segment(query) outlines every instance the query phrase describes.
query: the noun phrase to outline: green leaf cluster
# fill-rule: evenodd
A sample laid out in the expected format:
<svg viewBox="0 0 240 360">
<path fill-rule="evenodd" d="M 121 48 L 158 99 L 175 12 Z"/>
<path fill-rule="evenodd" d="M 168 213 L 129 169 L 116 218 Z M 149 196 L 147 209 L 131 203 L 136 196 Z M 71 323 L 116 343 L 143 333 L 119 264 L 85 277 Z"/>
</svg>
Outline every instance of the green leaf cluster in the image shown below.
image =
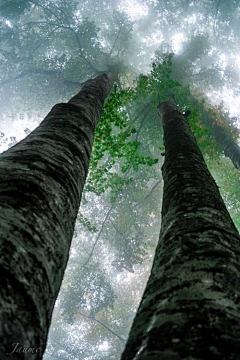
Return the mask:
<svg viewBox="0 0 240 360">
<path fill-rule="evenodd" d="M 92 233 L 96 233 L 98 231 L 97 227 L 92 224 L 90 220 L 83 216 L 83 215 L 80 211 L 77 217 L 77 222 L 78 222 L 84 226 L 88 231 Z"/>
<path fill-rule="evenodd" d="M 134 89 L 129 88 L 121 90 L 115 85 L 113 90 L 108 99 L 104 107 L 103 113 L 96 130 L 93 151 L 89 168 L 89 176 L 85 187 L 85 191 L 90 191 L 99 195 L 109 188 L 112 190 L 112 201 L 122 189 L 124 185 L 128 183 L 132 179 L 125 179 L 124 175 L 131 167 L 137 172 L 140 165 L 144 165 L 151 166 L 157 162 L 157 159 L 141 154 L 139 150 L 141 143 L 133 138 L 137 132 L 136 124 L 131 120 L 127 111 L 127 106 L 131 100 L 133 101 L 136 93 Z"/>
</svg>

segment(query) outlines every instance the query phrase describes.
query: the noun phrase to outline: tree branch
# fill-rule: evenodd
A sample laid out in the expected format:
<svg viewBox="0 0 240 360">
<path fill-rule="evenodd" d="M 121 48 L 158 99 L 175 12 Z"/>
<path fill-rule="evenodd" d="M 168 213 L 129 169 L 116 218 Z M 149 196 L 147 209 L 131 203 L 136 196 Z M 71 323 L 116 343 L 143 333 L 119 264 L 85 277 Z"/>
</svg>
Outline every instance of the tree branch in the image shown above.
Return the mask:
<svg viewBox="0 0 240 360">
<path fill-rule="evenodd" d="M 126 339 L 123 338 L 114 331 L 107 326 L 106 324 L 99 320 L 94 317 L 84 314 L 80 312 L 79 313 L 80 315 L 89 319 L 93 321 L 95 321 L 99 324 L 105 328 L 111 333 L 115 336 L 121 341 L 125 344 L 126 340 Z"/>
<path fill-rule="evenodd" d="M 122 28 L 122 23 L 119 28 L 119 30 L 114 42 L 110 52 L 107 57 L 107 60 L 110 58 L 113 52 L 115 46 L 117 42 L 117 41 L 119 38 Z"/>
<path fill-rule="evenodd" d="M 38 21 L 36 22 L 32 21 L 22 25 L 22 26 L 31 25 L 35 25 L 46 24 L 50 26 L 55 26 L 62 29 L 68 30 L 72 32 L 77 42 L 80 53 L 81 58 L 86 62 L 90 69 L 91 68 L 96 73 L 98 74 L 102 72 L 93 66 L 91 62 L 85 57 L 83 51 L 83 47 L 76 32 L 70 25 L 66 26 L 61 24 L 56 24 L 54 21 L 53 23 L 48 21 Z"/>
<path fill-rule="evenodd" d="M 163 180 L 158 180 L 155 184 L 151 189 L 149 193 L 144 197 L 145 198 L 133 206 L 133 208 L 134 208 L 141 204 L 141 203 L 149 198 L 157 187 L 162 181 Z"/>
<path fill-rule="evenodd" d="M 145 112 L 145 113 L 142 119 L 139 127 L 136 133 L 135 134 L 135 141 L 137 141 L 138 137 L 142 127 L 147 116 L 148 112 Z"/>
<path fill-rule="evenodd" d="M 24 71 L 21 73 L 12 78 L 7 79 L 0 82 L 0 86 L 8 84 L 16 81 L 26 76 L 33 74 L 38 74 L 52 76 L 57 76 L 61 75 L 61 71 L 55 70 L 50 70 L 34 69 L 30 69 L 25 71 Z M 81 86 L 85 83 L 63 79 L 63 84 L 68 85 L 72 85 Z"/>
<path fill-rule="evenodd" d="M 86 266 L 90 260 L 93 254 L 93 253 L 98 241 L 99 240 L 102 233 L 104 227 L 112 210 L 114 207 L 115 203 L 113 203 L 109 209 L 106 215 L 102 224 L 99 232 L 92 247 L 92 249 L 88 257 L 88 258 L 82 266 L 82 268 Z"/>
<path fill-rule="evenodd" d="M 101 228 L 92 247 L 92 249 L 87 259 L 83 265 L 82 264 L 81 268 L 84 268 L 90 260 L 93 254 L 93 253 L 98 241 L 99 241 L 101 235 L 107 221 L 111 213 L 111 212 L 114 208 L 116 204 L 116 199 L 114 203 L 113 202 L 107 213 L 101 226 Z M 130 166 L 125 174 L 126 175 L 122 178 L 125 180 L 131 168 L 131 166 Z"/>
<path fill-rule="evenodd" d="M 214 34 L 216 37 L 216 27 L 217 17 L 221 1 L 222 0 L 218 0 L 216 7 L 216 10 L 214 18 L 213 29 Z"/>
</svg>

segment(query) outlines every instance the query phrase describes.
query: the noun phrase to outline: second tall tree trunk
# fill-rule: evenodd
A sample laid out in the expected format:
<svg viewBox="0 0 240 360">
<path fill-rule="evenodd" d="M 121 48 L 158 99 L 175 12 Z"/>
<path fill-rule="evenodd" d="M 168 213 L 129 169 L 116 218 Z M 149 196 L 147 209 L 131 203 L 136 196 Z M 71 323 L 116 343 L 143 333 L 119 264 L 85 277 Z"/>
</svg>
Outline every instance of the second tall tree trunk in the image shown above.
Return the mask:
<svg viewBox="0 0 240 360">
<path fill-rule="evenodd" d="M 214 118 L 206 111 L 202 105 L 198 102 L 199 108 L 201 113 L 202 121 L 206 126 L 212 130 L 212 133 L 216 140 L 219 146 L 223 151 L 225 156 L 229 158 L 232 162 L 236 169 L 240 170 L 240 148 L 238 144 L 234 141 L 231 134 L 228 130 L 217 124 Z"/>
<path fill-rule="evenodd" d="M 104 101 L 110 90 L 113 82 L 111 74 L 103 74 L 87 82 L 81 91 L 67 103 L 56 104 L 37 129 L 32 132 L 28 137 L 7 151 L 0 155 L 0 231 L 1 247 L 0 270 L 1 283 L 0 290 L 0 360 L 41 359 L 46 345 L 47 334 L 55 301 L 60 287 L 67 262 L 68 255 L 83 188 L 87 174 L 95 128 L 100 117 Z"/>
<path fill-rule="evenodd" d="M 179 112 L 170 102 L 161 103 L 159 108 L 164 128 L 164 137 L 166 152 L 165 162 L 163 166 L 164 190 L 162 210 L 162 224 L 159 242 L 156 252 L 151 274 L 129 336 L 125 351 L 122 356 L 122 360 L 178 360 L 182 359 L 221 360 L 240 359 L 240 237 L 231 219 L 215 183 L 206 166 L 202 155 L 191 131 L 186 117 Z"/>
</svg>

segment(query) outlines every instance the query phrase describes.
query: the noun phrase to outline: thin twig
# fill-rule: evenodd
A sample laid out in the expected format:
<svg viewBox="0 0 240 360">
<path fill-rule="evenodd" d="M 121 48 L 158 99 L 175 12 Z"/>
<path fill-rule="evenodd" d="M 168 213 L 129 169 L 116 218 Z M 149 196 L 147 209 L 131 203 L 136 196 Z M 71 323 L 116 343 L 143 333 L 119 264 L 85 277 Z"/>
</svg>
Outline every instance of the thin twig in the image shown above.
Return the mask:
<svg viewBox="0 0 240 360">
<path fill-rule="evenodd" d="M 143 117 L 141 121 L 140 125 L 136 133 L 135 134 L 135 141 L 139 140 L 138 139 L 139 134 L 144 123 L 148 114 L 148 112 L 146 112 Z"/>
<path fill-rule="evenodd" d="M 141 204 L 141 203 L 149 198 L 157 187 L 162 181 L 163 180 L 158 180 L 155 184 L 151 189 L 149 193 L 144 197 L 145 198 L 133 206 L 133 208 L 134 208 Z"/>
<path fill-rule="evenodd" d="M 84 268 L 90 260 L 93 254 L 93 253 L 98 241 L 99 241 L 101 235 L 109 217 L 116 204 L 116 198 L 114 204 L 113 202 L 107 213 L 101 226 L 101 228 L 92 247 L 92 249 L 89 255 L 87 260 L 86 261 L 81 267 L 82 268 Z M 125 174 L 126 175 L 122 178 L 125 180 L 127 176 L 131 169 L 131 166 L 130 166 Z M 119 195 L 118 193 L 117 197 Z"/>
<path fill-rule="evenodd" d="M 125 344 L 126 340 L 126 339 L 123 338 L 114 331 L 107 326 L 106 324 L 99 320 L 94 317 L 84 314 L 80 312 L 79 314 L 82 316 L 87 318 L 93 321 L 95 321 L 105 328 L 115 336 L 121 341 Z"/>
<path fill-rule="evenodd" d="M 221 1 L 222 0 L 218 0 L 216 7 L 216 10 L 214 18 L 213 29 L 214 34 L 216 37 L 216 28 L 217 16 L 218 14 Z"/>
<path fill-rule="evenodd" d="M 101 228 L 98 234 L 92 247 L 92 249 L 88 257 L 88 258 L 82 266 L 82 268 L 86 266 L 90 260 L 93 254 L 93 253 L 98 241 L 99 240 L 102 233 L 104 227 L 113 208 L 115 204 L 114 202 L 109 209 L 101 226 Z"/>
<path fill-rule="evenodd" d="M 31 69 L 24 71 L 21 73 L 12 78 L 7 79 L 0 82 L 0 86 L 8 84 L 12 82 L 14 82 L 26 76 L 33 74 L 38 74 L 50 76 L 57 76 L 61 75 L 61 71 L 53 70 L 48 70 L 34 69 Z M 67 85 L 71 85 L 82 86 L 83 84 L 84 83 L 69 80 L 63 79 L 63 84 Z"/>
<path fill-rule="evenodd" d="M 110 52 L 107 56 L 107 60 L 110 58 L 113 52 L 115 46 L 120 35 L 122 28 L 122 23 L 119 28 L 119 30 L 114 42 Z"/>
</svg>

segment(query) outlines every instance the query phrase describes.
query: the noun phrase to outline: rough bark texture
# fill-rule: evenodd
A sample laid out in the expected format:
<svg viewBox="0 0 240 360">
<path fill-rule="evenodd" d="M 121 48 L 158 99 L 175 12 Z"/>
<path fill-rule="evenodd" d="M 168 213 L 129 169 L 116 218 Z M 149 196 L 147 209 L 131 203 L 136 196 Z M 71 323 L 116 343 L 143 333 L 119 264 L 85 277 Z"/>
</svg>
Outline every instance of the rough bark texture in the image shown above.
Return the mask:
<svg viewBox="0 0 240 360">
<path fill-rule="evenodd" d="M 161 103 L 159 108 L 163 123 L 166 152 L 165 162 L 162 169 L 164 181 L 164 190 L 162 210 L 162 224 L 159 242 L 156 252 L 151 274 L 142 300 L 132 327 L 126 348 L 122 356 L 122 360 L 177 360 L 181 359 L 196 360 L 232 360 L 240 359 L 240 237 L 221 198 L 219 191 L 205 164 L 204 160 L 186 119 L 170 102 Z"/>
<path fill-rule="evenodd" d="M 17 145 L 0 155 L 0 220 L 1 256 L 0 265 L 1 288 L 0 300 L 1 316 L 0 331 L 1 343 L 0 359 L 18 360 L 23 359 L 41 359 L 46 345 L 47 334 L 55 301 L 61 284 L 67 260 L 82 191 L 87 174 L 95 127 L 100 117 L 104 100 L 111 88 L 112 82 L 112 74 L 103 74 L 85 83 L 81 91 L 67 103 L 62 103 L 55 105 L 39 127 Z M 19 344 L 15 352 L 8 356 L 14 349 L 16 343 Z"/>
</svg>

